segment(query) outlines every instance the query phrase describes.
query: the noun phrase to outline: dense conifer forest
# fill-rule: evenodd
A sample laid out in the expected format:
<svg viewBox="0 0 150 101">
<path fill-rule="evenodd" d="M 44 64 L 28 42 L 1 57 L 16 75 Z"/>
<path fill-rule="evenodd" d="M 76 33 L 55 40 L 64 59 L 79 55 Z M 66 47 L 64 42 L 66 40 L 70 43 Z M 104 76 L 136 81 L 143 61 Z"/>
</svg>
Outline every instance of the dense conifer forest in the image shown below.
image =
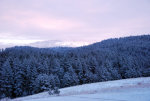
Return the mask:
<svg viewBox="0 0 150 101">
<path fill-rule="evenodd" d="M 21 47 L 14 47 L 5 49 L 0 51 L 0 98 L 6 97 L 10 97 L 12 98 L 30 95 L 45 91 L 51 88 L 57 87 L 61 88 L 89 83 L 105 81 L 122 79 L 140 77 L 145 77 L 150 76 L 150 35 L 144 35 L 142 36 L 134 36 L 122 38 L 110 39 L 90 45 L 81 47 L 73 48 L 64 47 L 46 48 L 37 48 L 25 46 Z"/>
</svg>

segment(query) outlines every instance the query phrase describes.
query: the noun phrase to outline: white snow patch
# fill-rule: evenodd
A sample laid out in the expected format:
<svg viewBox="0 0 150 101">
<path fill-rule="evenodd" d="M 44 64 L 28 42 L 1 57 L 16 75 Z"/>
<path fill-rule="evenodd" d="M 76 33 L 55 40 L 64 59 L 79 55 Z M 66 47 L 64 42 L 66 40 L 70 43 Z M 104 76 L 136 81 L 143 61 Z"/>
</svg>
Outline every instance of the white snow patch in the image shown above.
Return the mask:
<svg viewBox="0 0 150 101">
<path fill-rule="evenodd" d="M 142 77 L 140 78 L 136 78 L 120 80 L 110 81 L 102 82 L 87 84 L 71 87 L 64 88 L 60 89 L 60 96 L 51 96 L 46 92 L 41 93 L 25 97 L 17 98 L 12 101 L 26 101 L 24 100 L 31 101 L 150 101 L 150 77 Z"/>
</svg>

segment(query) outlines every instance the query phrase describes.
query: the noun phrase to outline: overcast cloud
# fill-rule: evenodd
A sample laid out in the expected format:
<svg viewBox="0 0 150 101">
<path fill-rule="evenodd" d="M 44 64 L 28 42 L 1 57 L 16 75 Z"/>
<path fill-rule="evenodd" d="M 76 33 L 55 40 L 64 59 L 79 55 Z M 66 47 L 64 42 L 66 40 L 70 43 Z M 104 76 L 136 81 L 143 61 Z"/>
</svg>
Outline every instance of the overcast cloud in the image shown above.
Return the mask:
<svg viewBox="0 0 150 101">
<path fill-rule="evenodd" d="M 30 43 L 38 41 L 54 40 L 75 41 L 85 41 L 94 42 L 109 38 L 126 36 L 135 35 L 150 34 L 150 0 L 0 0 L 0 43 L 6 44 L 11 43 L 18 45 L 24 43 Z"/>
</svg>

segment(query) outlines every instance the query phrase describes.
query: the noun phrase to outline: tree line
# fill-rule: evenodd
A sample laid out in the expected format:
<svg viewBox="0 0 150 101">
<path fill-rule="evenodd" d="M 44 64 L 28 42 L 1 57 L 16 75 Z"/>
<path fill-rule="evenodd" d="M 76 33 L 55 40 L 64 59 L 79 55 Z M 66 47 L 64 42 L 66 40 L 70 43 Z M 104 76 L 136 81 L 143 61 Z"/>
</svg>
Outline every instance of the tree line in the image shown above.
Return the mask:
<svg viewBox="0 0 150 101">
<path fill-rule="evenodd" d="M 14 47 L 5 49 L 0 51 L 0 98 L 9 97 L 13 98 L 25 96 L 35 94 L 40 92 L 47 91 L 51 88 L 52 89 L 56 87 L 61 88 L 89 83 L 106 81 L 110 80 L 114 80 L 130 78 L 150 76 L 150 35 L 145 35 L 141 36 L 135 36 L 122 38 L 110 39 L 87 46 L 74 48 L 65 47 L 45 48 L 38 48 L 25 46 L 21 47 Z"/>
</svg>

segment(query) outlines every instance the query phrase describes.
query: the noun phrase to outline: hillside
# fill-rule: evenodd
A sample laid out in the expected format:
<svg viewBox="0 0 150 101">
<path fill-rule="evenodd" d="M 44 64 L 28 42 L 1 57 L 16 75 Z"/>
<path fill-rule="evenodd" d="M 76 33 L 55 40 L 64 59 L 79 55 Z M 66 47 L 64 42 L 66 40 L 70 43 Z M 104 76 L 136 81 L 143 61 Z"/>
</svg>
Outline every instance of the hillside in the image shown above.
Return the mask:
<svg viewBox="0 0 150 101">
<path fill-rule="evenodd" d="M 134 36 L 122 38 L 110 39 L 87 46 L 73 48 L 69 47 L 40 48 L 30 47 L 29 46 L 8 48 L 0 51 L 0 98 L 10 97 L 11 98 L 21 97 L 35 94 L 46 91 L 55 87 L 63 88 L 72 86 L 85 84 L 90 83 L 108 81 L 113 80 L 117 80 L 130 78 L 143 77 L 150 77 L 150 35 L 144 35 L 142 36 Z"/>
<path fill-rule="evenodd" d="M 52 96 L 48 95 L 48 92 L 41 93 L 30 96 L 18 98 L 13 100 L 14 101 L 51 101 L 71 101 L 69 100 L 76 101 L 149 101 L 150 99 L 150 95 L 149 97 L 150 91 L 150 77 L 146 77 L 148 78 L 140 78 L 128 79 L 112 81 L 103 82 L 87 84 L 82 85 L 78 86 L 71 87 L 60 89 L 61 93 L 60 92 L 60 96 Z"/>
</svg>

